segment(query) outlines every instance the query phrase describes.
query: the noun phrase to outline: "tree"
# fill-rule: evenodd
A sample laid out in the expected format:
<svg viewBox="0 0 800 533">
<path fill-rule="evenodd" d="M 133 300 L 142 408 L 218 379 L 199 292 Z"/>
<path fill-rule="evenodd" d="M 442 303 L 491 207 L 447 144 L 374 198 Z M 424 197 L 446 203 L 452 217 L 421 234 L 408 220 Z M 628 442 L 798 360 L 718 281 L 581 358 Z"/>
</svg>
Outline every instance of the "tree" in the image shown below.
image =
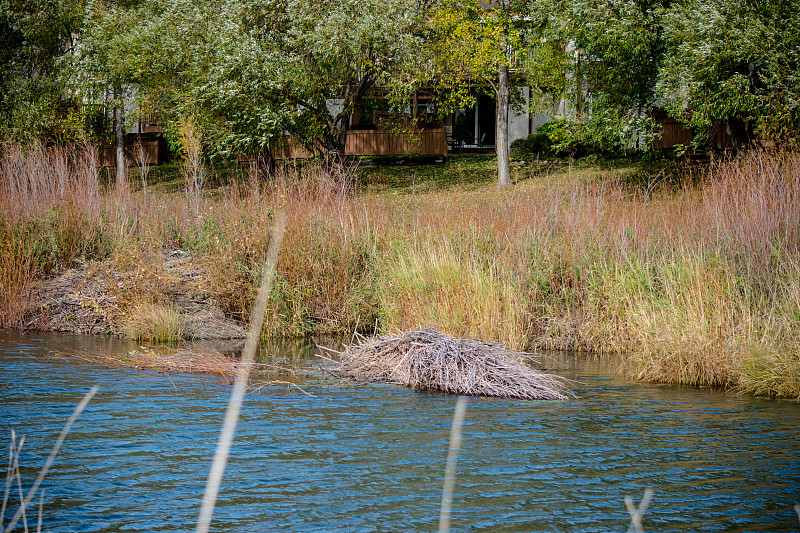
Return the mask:
<svg viewBox="0 0 800 533">
<path fill-rule="evenodd" d="M 443 0 L 434 6 L 429 20 L 430 40 L 429 44 L 434 64 L 434 77 L 445 108 L 462 107 L 474 103 L 474 96 L 470 95 L 469 88 L 475 84 L 490 87 L 496 97 L 497 107 L 497 122 L 496 145 L 498 168 L 498 187 L 510 186 L 508 125 L 511 90 L 510 69 L 512 65 L 512 51 L 518 49 L 518 33 L 510 0 L 498 0 L 488 4 L 479 0 Z"/>
<path fill-rule="evenodd" d="M 118 184 L 124 179 L 124 110 L 129 115 L 127 119 L 149 112 L 156 112 L 167 128 L 167 135 L 176 146 L 181 147 L 180 124 L 192 123 L 202 132 L 212 131 L 215 120 L 207 105 L 208 93 L 221 94 L 230 87 L 214 86 L 210 74 L 229 51 L 224 47 L 230 35 L 226 31 L 230 25 L 228 9 L 232 3 L 212 1 L 180 2 L 173 0 L 154 2 L 91 0 L 87 10 L 87 27 L 79 42 L 73 63 L 72 84 L 83 101 L 108 106 L 114 109 L 113 129 L 116 137 Z M 244 66 L 249 58 L 239 56 Z"/>
<path fill-rule="evenodd" d="M 569 51 L 563 64 L 550 72 L 563 71 L 565 83 L 563 97 L 569 104 L 568 116 L 556 129 L 564 145 L 577 142 L 592 145 L 595 149 L 619 151 L 636 147 L 658 132 L 647 112 L 655 105 L 665 107 L 672 117 L 694 128 L 696 146 L 704 145 L 714 124 L 720 120 L 736 147 L 751 142 L 755 135 L 795 143 L 800 129 L 800 21 L 798 0 L 773 0 L 762 2 L 729 2 L 717 0 L 531 0 L 526 11 L 549 45 Z"/>
<path fill-rule="evenodd" d="M 648 145 L 640 143 L 653 133 L 654 125 L 648 113 L 657 100 L 655 83 L 665 50 L 661 20 L 664 0 L 530 0 L 525 11 L 535 31 L 527 42 L 529 60 L 523 68 L 530 79 L 545 79 L 551 101 L 564 101 L 566 115 L 554 130 L 559 132 L 562 148 L 578 144 L 593 150 L 618 152 Z"/>
<path fill-rule="evenodd" d="M 667 39 L 668 51 L 663 65 L 658 74 L 658 92 L 670 114 L 695 128 L 697 144 L 703 143 L 715 121 L 722 121 L 735 147 L 750 142 L 755 134 L 781 141 L 797 141 L 800 134 L 800 3 L 796 0 L 772 0 L 761 2 L 728 2 L 721 0 L 680 0 L 672 4 L 664 16 L 663 31 Z"/>
<path fill-rule="evenodd" d="M 344 153 L 349 119 L 355 108 L 361 106 L 370 89 L 377 84 L 397 89 L 403 87 L 410 90 L 412 76 L 404 75 L 414 71 L 418 58 L 417 50 L 421 44 L 421 36 L 416 33 L 420 12 L 417 3 L 409 0 L 304 0 L 298 1 L 267 0 L 248 3 L 242 13 L 240 34 L 263 60 L 259 61 L 260 75 L 272 81 L 271 93 L 274 108 L 287 103 L 292 112 L 290 132 L 312 149 L 325 153 Z"/>
<path fill-rule="evenodd" d="M 416 63 L 421 36 L 414 33 L 420 11 L 413 0 L 347 0 L 334 2 L 325 0 L 169 0 L 157 3 L 143 3 L 135 9 L 135 25 L 115 24 L 124 29 L 116 34 L 94 31 L 101 46 L 91 46 L 115 75 L 136 87 L 139 100 L 159 109 L 163 117 L 175 125 L 185 116 L 202 126 L 213 153 L 225 156 L 269 150 L 288 133 L 315 152 L 344 154 L 349 118 L 375 84 L 385 85 L 397 95 L 410 90 L 412 77 L 406 75 Z M 131 58 L 134 50 L 139 59 Z"/>
<path fill-rule="evenodd" d="M 83 5 L 79 0 L 46 0 L 34 2 L 27 0 L 0 0 L 0 137 L 26 142 L 39 138 L 48 138 L 52 140 L 63 140 L 71 138 L 75 133 L 68 111 L 61 100 L 64 92 L 60 77 L 60 60 L 73 46 L 73 35 L 80 31 Z"/>
<path fill-rule="evenodd" d="M 116 183 L 118 190 L 127 187 L 125 145 L 126 110 L 132 110 L 137 56 L 135 47 L 131 47 L 131 35 L 135 33 L 140 24 L 138 5 L 134 2 L 106 2 L 102 0 L 90 0 L 87 5 L 85 17 L 85 30 L 80 36 L 72 58 L 71 71 L 71 88 L 84 105 L 97 105 L 109 109 L 116 150 Z"/>
</svg>

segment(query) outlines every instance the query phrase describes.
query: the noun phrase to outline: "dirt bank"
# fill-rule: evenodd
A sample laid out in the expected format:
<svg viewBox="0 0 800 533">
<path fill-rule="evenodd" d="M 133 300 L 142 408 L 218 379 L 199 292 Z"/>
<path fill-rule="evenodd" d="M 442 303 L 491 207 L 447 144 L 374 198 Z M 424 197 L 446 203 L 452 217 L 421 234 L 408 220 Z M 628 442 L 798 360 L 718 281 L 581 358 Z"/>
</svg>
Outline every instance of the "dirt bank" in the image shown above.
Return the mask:
<svg viewBox="0 0 800 533">
<path fill-rule="evenodd" d="M 178 249 L 151 252 L 157 256 L 146 262 L 149 266 L 133 264 L 120 268 L 119 261 L 108 260 L 98 263 L 88 263 L 69 270 L 57 277 L 45 280 L 37 285 L 25 322 L 26 329 L 91 334 L 122 334 L 126 319 L 137 302 L 147 301 L 167 305 L 179 312 L 185 324 L 184 336 L 190 339 L 234 339 L 246 337 L 246 333 L 241 324 L 227 317 L 204 288 L 207 284 L 207 272 L 188 252 Z"/>
</svg>

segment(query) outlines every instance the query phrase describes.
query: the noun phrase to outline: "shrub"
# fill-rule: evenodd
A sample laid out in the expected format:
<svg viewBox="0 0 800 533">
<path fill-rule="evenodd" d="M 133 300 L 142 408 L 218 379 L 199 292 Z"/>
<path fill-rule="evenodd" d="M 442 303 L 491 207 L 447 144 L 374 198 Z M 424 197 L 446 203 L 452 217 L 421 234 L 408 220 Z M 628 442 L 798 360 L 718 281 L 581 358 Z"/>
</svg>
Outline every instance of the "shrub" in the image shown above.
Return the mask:
<svg viewBox="0 0 800 533">
<path fill-rule="evenodd" d="M 532 134 L 525 138 L 519 139 L 512 142 L 510 147 L 511 151 L 511 156 L 516 159 L 527 160 L 532 160 L 537 158 L 550 157 L 553 155 L 552 144 L 551 139 L 544 133 L 538 132 Z"/>
<path fill-rule="evenodd" d="M 583 157 L 589 155 L 616 155 L 624 152 L 624 146 L 623 139 L 616 124 L 607 121 L 602 117 L 592 116 L 585 122 L 572 118 L 554 120 L 539 127 L 538 132 L 545 135 L 550 141 L 553 152 L 560 156 Z"/>
</svg>

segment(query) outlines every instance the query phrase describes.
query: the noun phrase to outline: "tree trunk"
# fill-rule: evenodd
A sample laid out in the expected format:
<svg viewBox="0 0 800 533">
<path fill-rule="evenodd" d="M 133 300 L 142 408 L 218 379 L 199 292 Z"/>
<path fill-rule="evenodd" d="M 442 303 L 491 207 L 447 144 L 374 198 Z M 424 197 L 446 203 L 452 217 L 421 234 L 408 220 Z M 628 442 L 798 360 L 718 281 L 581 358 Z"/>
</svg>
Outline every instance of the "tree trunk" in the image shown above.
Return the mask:
<svg viewBox="0 0 800 533">
<path fill-rule="evenodd" d="M 334 154 L 343 157 L 345 152 L 347 133 L 346 129 L 340 130 L 333 129 L 333 130 L 324 132 L 321 136 L 317 146 L 321 147 L 324 152 Z"/>
<path fill-rule="evenodd" d="M 276 162 L 272 148 L 263 148 L 256 158 L 256 162 L 259 178 L 265 181 L 270 181 L 274 174 L 276 167 Z"/>
<path fill-rule="evenodd" d="M 341 128 L 338 133 L 337 140 L 337 150 L 342 158 L 345 156 L 346 145 L 347 133 L 347 127 L 345 121 L 342 121 Z"/>
<path fill-rule="evenodd" d="M 509 73 L 508 66 L 504 65 L 500 65 L 498 73 L 497 100 L 497 118 L 496 141 L 496 148 L 498 175 L 498 187 L 502 188 L 507 187 L 511 184 L 509 168 L 509 139 L 508 132 L 510 88 L 509 87 Z"/>
<path fill-rule="evenodd" d="M 116 187 L 118 191 L 124 191 L 127 184 L 126 169 L 125 144 L 124 117 L 123 112 L 123 108 L 119 107 L 114 109 L 115 123 L 116 147 Z"/>
</svg>

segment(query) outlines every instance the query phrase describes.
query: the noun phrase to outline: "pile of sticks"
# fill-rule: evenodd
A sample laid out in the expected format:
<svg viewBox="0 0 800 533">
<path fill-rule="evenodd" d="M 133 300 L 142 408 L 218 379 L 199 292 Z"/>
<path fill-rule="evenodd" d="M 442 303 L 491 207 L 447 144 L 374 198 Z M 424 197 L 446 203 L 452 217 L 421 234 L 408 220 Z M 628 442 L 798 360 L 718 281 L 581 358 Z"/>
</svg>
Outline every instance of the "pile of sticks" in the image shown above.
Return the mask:
<svg viewBox="0 0 800 533">
<path fill-rule="evenodd" d="M 569 382 L 564 378 L 538 371 L 531 366 L 535 361 L 530 354 L 507 349 L 502 345 L 470 339 L 455 339 L 433 328 L 424 328 L 392 336 L 358 337 L 357 342 L 344 348 L 342 352 L 322 348 L 332 354 L 336 364 L 332 370 L 338 376 L 361 381 L 386 382 L 423 390 L 438 390 L 459 395 L 486 396 L 532 400 L 565 400 L 575 396 L 568 389 Z"/>
</svg>

